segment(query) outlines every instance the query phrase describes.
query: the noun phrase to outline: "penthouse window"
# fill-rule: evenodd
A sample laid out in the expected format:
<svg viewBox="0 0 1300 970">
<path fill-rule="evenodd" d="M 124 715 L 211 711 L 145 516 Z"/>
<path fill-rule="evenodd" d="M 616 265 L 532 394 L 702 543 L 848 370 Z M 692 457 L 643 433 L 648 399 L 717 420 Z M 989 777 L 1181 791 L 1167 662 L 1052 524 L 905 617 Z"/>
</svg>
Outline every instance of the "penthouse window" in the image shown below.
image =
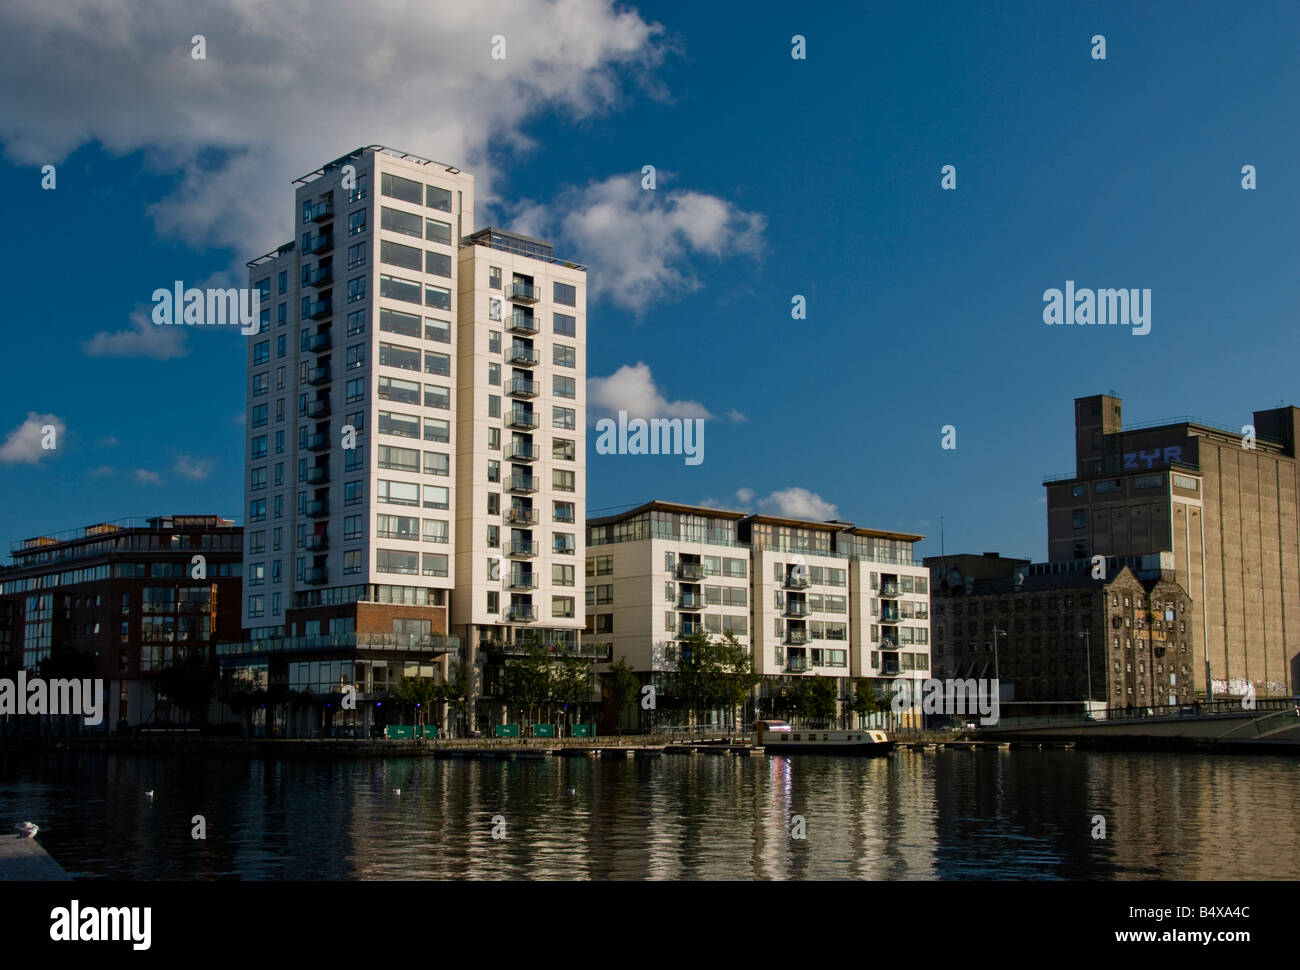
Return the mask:
<svg viewBox="0 0 1300 970">
<path fill-rule="evenodd" d="M 451 227 L 448 223 L 433 219 L 425 218 L 425 236 L 426 240 L 449 245 L 451 244 Z"/>
<path fill-rule="evenodd" d="M 553 282 L 553 302 L 558 304 L 572 307 L 576 305 L 576 287 L 572 285 L 558 282 Z"/>
<path fill-rule="evenodd" d="M 378 549 L 376 567 L 378 572 L 407 574 L 414 575 L 419 573 L 419 553 L 394 550 Z"/>
<path fill-rule="evenodd" d="M 427 207 L 450 213 L 452 209 L 451 199 L 452 195 L 451 191 L 434 185 L 427 185 L 425 203 Z"/>
<path fill-rule="evenodd" d="M 385 172 L 381 174 L 381 195 L 417 205 L 421 204 L 423 196 L 423 188 L 422 183 Z"/>
<path fill-rule="evenodd" d="M 381 244 L 381 263 L 397 266 L 419 272 L 422 267 L 422 251 L 418 248 L 384 240 Z"/>
<path fill-rule="evenodd" d="M 425 251 L 425 272 L 429 274 L 448 278 L 452 277 L 450 255 L 431 251 Z"/>
<path fill-rule="evenodd" d="M 560 313 L 553 313 L 553 332 L 557 335 L 572 337 L 576 337 L 576 317 Z"/>
</svg>

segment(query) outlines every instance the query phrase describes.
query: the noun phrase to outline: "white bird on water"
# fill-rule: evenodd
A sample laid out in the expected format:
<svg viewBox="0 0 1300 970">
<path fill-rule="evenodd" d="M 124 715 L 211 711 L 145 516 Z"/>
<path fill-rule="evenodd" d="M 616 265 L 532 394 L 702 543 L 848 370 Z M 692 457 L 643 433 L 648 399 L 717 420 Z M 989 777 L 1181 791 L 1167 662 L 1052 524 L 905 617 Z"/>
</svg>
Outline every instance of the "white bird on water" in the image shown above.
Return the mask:
<svg viewBox="0 0 1300 970">
<path fill-rule="evenodd" d="M 401 793 L 401 788 L 396 788 L 395 790 L 394 788 L 394 793 L 400 795 Z"/>
<path fill-rule="evenodd" d="M 145 794 L 151 801 L 154 796 L 154 790 L 149 790 Z"/>
<path fill-rule="evenodd" d="M 14 830 L 18 833 L 20 837 L 27 838 L 33 838 L 39 830 L 39 826 L 29 821 L 19 823 L 14 826 Z"/>
</svg>

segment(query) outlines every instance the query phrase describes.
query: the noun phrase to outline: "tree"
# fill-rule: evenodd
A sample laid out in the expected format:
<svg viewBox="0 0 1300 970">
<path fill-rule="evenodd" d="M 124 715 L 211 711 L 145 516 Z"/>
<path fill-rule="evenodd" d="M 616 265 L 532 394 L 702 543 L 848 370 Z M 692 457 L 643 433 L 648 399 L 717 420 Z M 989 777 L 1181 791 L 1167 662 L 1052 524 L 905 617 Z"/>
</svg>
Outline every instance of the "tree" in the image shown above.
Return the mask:
<svg viewBox="0 0 1300 970">
<path fill-rule="evenodd" d="M 441 699 L 448 703 L 462 718 L 466 715 L 472 685 L 470 665 L 458 659 L 451 661 L 447 680 L 441 685 L 442 691 Z"/>
<path fill-rule="evenodd" d="M 707 634 L 702 628 L 682 640 L 681 653 L 673 683 L 674 700 L 687 712 L 688 724 L 693 724 L 697 715 L 708 709 L 711 701 L 718 691 L 716 651 Z"/>
<path fill-rule="evenodd" d="M 835 678 L 814 675 L 811 679 L 811 687 L 809 701 L 809 716 L 817 723 L 823 726 L 835 716 L 838 698 L 838 693 Z"/>
<path fill-rule="evenodd" d="M 547 651 L 539 643 L 529 643 L 524 656 L 512 659 L 507 665 L 503 688 L 503 696 L 508 708 L 526 708 L 528 712 L 528 723 L 532 723 L 534 709 L 546 701 L 552 694 L 551 662 Z"/>
<path fill-rule="evenodd" d="M 578 657 L 566 657 L 559 663 L 555 681 L 555 694 L 558 700 L 572 707 L 579 720 L 584 705 L 590 702 L 591 688 L 590 672 L 586 661 Z"/>
<path fill-rule="evenodd" d="M 394 693 L 395 697 L 404 703 L 414 704 L 424 712 L 427 717 L 433 703 L 445 699 L 446 692 L 442 682 L 432 677 L 411 677 L 403 676 L 399 681 Z"/>
<path fill-rule="evenodd" d="M 733 729 L 736 723 L 736 711 L 752 694 L 753 689 L 762 679 L 754 670 L 752 656 L 747 648 L 738 641 L 731 631 L 727 630 L 723 634 L 721 641 L 713 646 L 718 670 L 718 696 L 728 709 Z"/>
<path fill-rule="evenodd" d="M 621 738 L 622 732 L 622 715 L 626 708 L 637 700 L 640 695 L 640 685 L 637 676 L 628 666 L 625 658 L 621 657 L 613 666 L 610 680 L 611 694 L 618 712 L 618 733 Z"/>
<path fill-rule="evenodd" d="M 215 665 L 202 647 L 191 647 L 183 658 L 163 668 L 152 680 L 151 687 L 156 696 L 166 697 L 189 714 L 191 721 L 197 720 L 206 724 L 207 710 L 216 688 L 218 675 Z"/>
</svg>

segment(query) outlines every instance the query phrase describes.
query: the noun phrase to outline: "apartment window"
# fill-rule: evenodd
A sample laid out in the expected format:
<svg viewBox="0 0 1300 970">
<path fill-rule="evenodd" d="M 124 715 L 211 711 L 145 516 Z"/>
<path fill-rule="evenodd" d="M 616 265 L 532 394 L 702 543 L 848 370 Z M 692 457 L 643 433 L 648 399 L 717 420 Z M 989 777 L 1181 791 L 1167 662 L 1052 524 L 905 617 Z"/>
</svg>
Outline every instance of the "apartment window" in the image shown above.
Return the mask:
<svg viewBox="0 0 1300 970">
<path fill-rule="evenodd" d="M 553 552 L 561 554 L 573 554 L 575 550 L 574 539 L 574 533 L 557 532 L 553 534 Z"/>
<path fill-rule="evenodd" d="M 489 483 L 500 483 L 500 462 L 497 460 L 489 460 L 487 467 L 487 479 Z"/>
<path fill-rule="evenodd" d="M 368 247 L 366 243 L 356 243 L 347 248 L 347 268 L 351 269 L 365 265 Z"/>
<path fill-rule="evenodd" d="M 366 280 L 365 276 L 358 276 L 348 281 L 347 288 L 347 303 L 353 303 L 364 299 L 366 294 L 365 287 Z"/>
<path fill-rule="evenodd" d="M 268 363 L 270 358 L 270 344 L 268 340 L 258 342 L 254 345 L 253 352 L 253 366 Z"/>
<path fill-rule="evenodd" d="M 449 354 L 430 351 L 424 351 L 424 367 L 425 373 L 441 376 L 450 376 L 451 359 Z"/>
<path fill-rule="evenodd" d="M 364 483 L 359 481 L 345 483 L 344 504 L 346 506 L 359 504 L 363 501 L 364 495 Z"/>
<path fill-rule="evenodd" d="M 444 577 L 448 576 L 448 556 L 444 554 L 423 553 L 423 575 L 427 576 Z"/>
<path fill-rule="evenodd" d="M 486 526 L 486 543 L 489 548 L 499 548 L 500 542 L 500 526 L 490 524 Z"/>
<path fill-rule="evenodd" d="M 563 376 L 557 374 L 553 376 L 553 392 L 556 397 L 572 399 L 576 398 L 576 382 L 574 378 Z"/>
<path fill-rule="evenodd" d="M 347 381 L 345 387 L 346 403 L 356 403 L 364 400 L 365 394 L 365 377 L 351 379 Z"/>
<path fill-rule="evenodd" d="M 570 315 L 559 313 L 553 313 L 553 332 L 557 335 L 571 337 L 576 337 L 576 318 Z"/>
<path fill-rule="evenodd" d="M 489 288 L 500 290 L 502 287 L 502 272 L 500 267 L 494 266 L 489 266 L 488 275 Z"/>
<path fill-rule="evenodd" d="M 426 284 L 424 288 L 425 296 L 424 305 L 446 310 L 451 310 L 451 293 L 449 289 L 434 285 Z"/>
<path fill-rule="evenodd" d="M 553 346 L 553 365 L 571 368 L 576 368 L 576 351 L 574 347 L 557 344 Z"/>
<path fill-rule="evenodd" d="M 267 443 L 268 439 L 266 435 L 261 435 L 253 438 L 251 442 L 251 450 L 250 457 L 253 459 L 263 458 L 267 456 Z"/>
<path fill-rule="evenodd" d="M 405 472 L 418 473 L 420 468 L 420 452 L 416 449 L 385 445 L 379 445 L 377 450 L 378 456 L 378 467 L 382 469 L 397 470 Z"/>
<path fill-rule="evenodd" d="M 277 308 L 277 326 L 282 326 L 286 324 L 287 320 L 287 303 L 280 303 Z"/>
<path fill-rule="evenodd" d="M 281 271 L 278 275 L 278 294 L 281 295 L 285 294 L 287 289 L 287 271 Z"/>
<path fill-rule="evenodd" d="M 500 514 L 500 497 L 499 493 L 487 493 L 486 514 L 490 516 L 495 516 Z"/>
<path fill-rule="evenodd" d="M 376 501 L 380 503 L 414 506 L 419 506 L 419 486 L 413 483 L 385 480 L 381 479 L 376 482 L 377 488 Z"/>
<path fill-rule="evenodd" d="M 1087 513 L 1086 509 L 1074 509 L 1072 512 L 1072 520 L 1073 528 L 1078 529 L 1086 527 L 1087 523 Z"/>
<path fill-rule="evenodd" d="M 358 515 L 350 515 L 343 518 L 344 537 L 344 541 L 358 539 L 362 537 L 362 516 Z"/>
<path fill-rule="evenodd" d="M 488 347 L 489 353 L 494 353 L 499 354 L 501 351 L 501 337 L 502 335 L 500 331 L 489 331 L 489 335 Z"/>
<path fill-rule="evenodd" d="M 423 507 L 443 510 L 449 509 L 449 487 L 440 485 L 423 485 Z"/>
<path fill-rule="evenodd" d="M 361 208 L 350 213 L 348 219 L 348 235 L 353 236 L 364 232 L 367 226 L 366 215 L 367 209 Z"/>
<path fill-rule="evenodd" d="M 269 277 L 255 284 L 259 292 L 261 302 L 269 302 L 269 298 L 271 294 L 270 283 Z"/>
<path fill-rule="evenodd" d="M 248 596 L 248 615 L 251 617 L 260 617 L 264 615 L 264 596 L 260 595 Z"/>
<path fill-rule="evenodd" d="M 412 540 L 419 540 L 420 519 L 413 517 L 383 514 L 378 514 L 376 518 L 376 535 L 380 538 Z"/>
<path fill-rule="evenodd" d="M 502 308 L 503 302 L 500 298 L 490 297 L 488 301 L 488 311 L 489 321 L 502 322 Z"/>
<path fill-rule="evenodd" d="M 419 248 L 383 240 L 380 249 L 380 261 L 385 264 L 392 265 L 418 272 L 422 270 L 422 252 Z"/>
<path fill-rule="evenodd" d="M 251 469 L 250 490 L 258 490 L 266 488 L 267 484 L 267 470 L 265 466 Z"/>
<path fill-rule="evenodd" d="M 259 530 L 249 534 L 250 539 L 249 544 L 248 551 L 250 555 L 255 555 L 264 552 L 265 548 L 265 530 Z"/>
<path fill-rule="evenodd" d="M 449 255 L 431 251 L 425 251 L 425 273 L 451 279 L 451 260 Z"/>
<path fill-rule="evenodd" d="M 427 542 L 441 543 L 446 544 L 449 540 L 449 524 L 446 520 L 430 519 L 423 519 L 423 540 Z"/>
<path fill-rule="evenodd" d="M 381 297 L 417 304 L 421 303 L 421 288 L 419 282 L 386 274 L 380 274 L 380 293 Z"/>
<path fill-rule="evenodd" d="M 250 503 L 249 512 L 249 522 L 266 521 L 267 500 L 264 498 L 252 500 Z"/>
<path fill-rule="evenodd" d="M 575 443 L 572 439 L 554 438 L 552 442 L 552 458 L 556 460 L 566 460 L 571 461 L 575 460 Z"/>
<path fill-rule="evenodd" d="M 575 503 L 571 502 L 553 501 L 553 521 L 573 524 L 575 521 Z"/>
<path fill-rule="evenodd" d="M 552 617 L 571 618 L 575 616 L 575 597 L 552 596 Z"/>
<path fill-rule="evenodd" d="M 420 371 L 420 351 L 413 349 L 385 343 L 379 343 L 379 362 L 382 366 L 386 366 L 415 371 Z M 418 403 L 418 384 L 416 399 Z"/>
<path fill-rule="evenodd" d="M 352 203 L 367 198 L 368 180 L 368 173 L 356 176 L 355 186 L 349 190 L 348 199 L 348 203 Z"/>
<path fill-rule="evenodd" d="M 381 174 L 381 194 L 385 196 L 416 205 L 421 205 L 423 194 L 422 183 L 385 172 Z"/>
<path fill-rule="evenodd" d="M 361 550 L 348 550 L 343 553 L 343 574 L 350 575 L 360 573 L 362 569 Z"/>
<path fill-rule="evenodd" d="M 495 591 L 489 591 L 486 595 L 486 612 L 490 614 L 497 614 L 499 611 L 499 593 Z"/>
<path fill-rule="evenodd" d="M 500 428 L 488 428 L 488 446 L 490 450 L 500 450 Z"/>
<path fill-rule="evenodd" d="M 553 302 L 557 304 L 572 307 L 576 306 L 576 289 L 573 285 L 557 282 L 553 282 Z"/>
<path fill-rule="evenodd" d="M 552 469 L 553 489 L 557 491 L 562 491 L 571 492 L 575 491 L 575 472 L 571 470 Z"/>
<path fill-rule="evenodd" d="M 385 207 L 381 207 L 381 228 L 420 239 L 422 235 L 421 216 Z"/>
<path fill-rule="evenodd" d="M 252 384 L 252 396 L 259 396 L 267 394 L 269 390 L 268 376 L 266 372 L 253 375 Z"/>
<path fill-rule="evenodd" d="M 553 407 L 553 427 L 557 429 L 570 430 L 574 430 L 576 426 L 576 410 L 568 408 L 556 406 Z"/>
<path fill-rule="evenodd" d="M 425 218 L 425 236 L 427 240 L 450 245 L 452 240 L 451 233 L 451 224 L 433 219 Z"/>
<path fill-rule="evenodd" d="M 277 358 L 282 358 L 286 356 L 287 352 L 287 342 L 286 335 L 280 334 L 277 338 Z"/>
<path fill-rule="evenodd" d="M 446 321 L 425 317 L 424 339 L 447 344 L 451 344 L 451 335 L 450 324 Z"/>
<path fill-rule="evenodd" d="M 594 557 L 594 576 L 613 575 L 613 559 L 612 555 L 604 555 Z"/>
<path fill-rule="evenodd" d="M 488 395 L 488 416 L 491 418 L 500 418 L 500 407 L 501 399 L 499 395 Z"/>
<path fill-rule="evenodd" d="M 424 464 L 423 472 L 427 475 L 434 475 L 445 476 L 449 475 L 449 455 L 430 451 L 423 452 Z"/>
<path fill-rule="evenodd" d="M 424 440 L 445 443 L 450 443 L 450 424 L 446 419 L 432 418 L 425 417 L 423 422 L 424 432 Z"/>
<path fill-rule="evenodd" d="M 251 411 L 251 427 L 256 428 L 264 426 L 268 423 L 268 404 L 263 404 L 254 406 Z"/>
<path fill-rule="evenodd" d="M 378 572 L 406 574 L 415 575 L 419 573 L 419 553 L 397 550 L 377 549 L 376 554 L 376 568 Z"/>
<path fill-rule="evenodd" d="M 429 408 L 450 409 L 450 388 L 441 385 L 425 384 L 424 389 L 424 406 Z"/>
<path fill-rule="evenodd" d="M 427 207 L 451 213 L 452 209 L 451 204 L 451 190 L 432 185 L 426 185 L 426 198 L 425 203 Z"/>
</svg>

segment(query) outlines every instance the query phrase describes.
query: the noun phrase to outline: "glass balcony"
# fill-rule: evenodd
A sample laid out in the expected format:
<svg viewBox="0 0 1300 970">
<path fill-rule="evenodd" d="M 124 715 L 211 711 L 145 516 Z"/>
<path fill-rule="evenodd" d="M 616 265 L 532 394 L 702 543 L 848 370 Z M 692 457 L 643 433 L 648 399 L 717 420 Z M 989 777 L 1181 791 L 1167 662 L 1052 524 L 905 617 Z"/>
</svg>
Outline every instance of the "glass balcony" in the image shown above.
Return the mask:
<svg viewBox="0 0 1300 970">
<path fill-rule="evenodd" d="M 310 585 L 322 585 L 328 582 L 328 577 L 326 567 L 310 567 L 305 570 L 304 575 L 304 582 Z"/>
<path fill-rule="evenodd" d="M 310 239 L 306 248 L 306 252 L 312 255 L 333 249 L 333 238 L 331 233 L 322 233 Z"/>
<path fill-rule="evenodd" d="M 808 643 L 808 635 L 805 629 L 799 628 L 797 629 L 787 629 L 784 640 L 785 644 L 798 645 L 802 645 Z"/>
<path fill-rule="evenodd" d="M 532 526 L 537 524 L 539 520 L 538 510 L 525 508 L 508 508 L 505 513 L 505 522 L 509 524 L 518 525 Z"/>
<path fill-rule="evenodd" d="M 328 516 L 328 503 L 324 500 L 314 500 L 307 503 L 306 509 L 308 517 L 317 518 Z"/>
<path fill-rule="evenodd" d="M 332 300 L 318 300 L 310 305 L 307 317 L 308 319 L 319 320 L 328 317 L 332 315 Z"/>
<path fill-rule="evenodd" d="M 509 477 L 507 484 L 507 490 L 513 492 L 518 492 L 529 493 L 538 491 L 538 479 L 533 476 L 516 474 Z"/>
<path fill-rule="evenodd" d="M 537 620 L 537 607 L 533 605 L 511 605 L 506 608 L 505 614 L 507 621 L 514 622 L 533 622 Z"/>
<path fill-rule="evenodd" d="M 517 429 L 528 430 L 536 429 L 541 421 L 536 413 L 519 408 L 512 408 L 508 414 L 506 422 L 509 427 Z"/>
<path fill-rule="evenodd" d="M 513 378 L 507 386 L 507 394 L 514 397 L 532 398 L 537 396 L 540 392 L 540 383 L 523 378 Z"/>
<path fill-rule="evenodd" d="M 520 282 L 512 282 L 507 293 L 509 299 L 517 302 L 534 303 L 541 299 L 541 291 L 539 287 Z"/>
<path fill-rule="evenodd" d="M 323 466 L 314 466 L 307 470 L 306 480 L 308 484 L 315 485 L 326 484 L 329 480 L 329 472 L 327 467 Z"/>
<path fill-rule="evenodd" d="M 786 662 L 785 671 L 792 673 L 801 673 L 806 672 L 810 669 L 810 665 L 805 657 L 789 657 Z"/>
<path fill-rule="evenodd" d="M 318 419 L 330 416 L 331 410 L 329 399 L 324 398 L 313 400 L 308 402 L 305 413 L 308 418 Z"/>
<path fill-rule="evenodd" d="M 332 338 L 329 333 L 315 334 L 308 340 L 308 351 L 314 353 L 321 353 L 332 349 Z"/>
<path fill-rule="evenodd" d="M 307 285 L 312 287 L 319 288 L 331 285 L 333 281 L 332 266 L 325 267 L 319 267 L 310 273 L 308 277 Z"/>
<path fill-rule="evenodd" d="M 705 572 L 703 564 L 699 563 L 683 562 L 678 562 L 676 568 L 676 574 L 679 579 L 690 580 L 702 580 L 705 576 Z"/>
<path fill-rule="evenodd" d="M 786 573 L 783 584 L 787 589 L 806 589 L 810 583 L 809 572 L 805 569 L 803 570 L 792 570 Z"/>
<path fill-rule="evenodd" d="M 882 663 L 879 669 L 880 676 L 897 676 L 900 672 L 900 667 L 896 664 Z"/>
<path fill-rule="evenodd" d="M 333 218 L 334 213 L 333 202 L 331 198 L 318 203 L 310 209 L 309 217 L 311 221 L 319 223 Z"/>
<path fill-rule="evenodd" d="M 794 618 L 799 618 L 806 617 L 809 611 L 806 602 L 800 601 L 791 601 L 787 600 L 782 611 L 784 616 Z"/>
<path fill-rule="evenodd" d="M 676 634 L 679 639 L 690 637 L 705 630 L 704 625 L 700 623 L 695 624 L 683 624 Z"/>
<path fill-rule="evenodd" d="M 308 383 L 317 386 L 330 382 L 331 378 L 331 370 L 328 364 L 318 366 L 311 372 Z"/>
<path fill-rule="evenodd" d="M 900 594 L 898 585 L 894 583 L 882 583 L 879 592 L 880 597 L 897 598 Z"/>
<path fill-rule="evenodd" d="M 507 328 L 511 332 L 530 335 L 540 333 L 540 324 L 537 318 L 532 314 L 516 309 L 511 312 Z"/>
<path fill-rule="evenodd" d="M 509 542 L 506 547 L 506 555 L 515 558 L 529 558 L 537 556 L 539 548 L 538 541 L 515 540 Z"/>
<path fill-rule="evenodd" d="M 511 364 L 529 367 L 537 366 L 540 361 L 540 353 L 532 348 L 517 344 L 512 346 L 507 352 L 506 361 Z"/>
<path fill-rule="evenodd" d="M 899 645 L 897 641 L 892 638 L 886 637 L 879 643 L 880 649 L 887 650 L 895 650 L 899 649 Z"/>
<path fill-rule="evenodd" d="M 678 608 L 684 610 L 700 610 L 706 607 L 702 596 L 687 594 L 681 594 L 678 599 Z"/>
<path fill-rule="evenodd" d="M 503 454 L 505 459 L 509 461 L 530 462 L 538 460 L 540 456 L 540 450 L 537 446 L 524 442 L 517 442 L 511 441 L 505 445 Z"/>
<path fill-rule="evenodd" d="M 321 433 L 316 433 L 307 436 L 306 443 L 306 449 L 315 452 L 320 452 L 328 449 L 330 445 L 328 436 Z"/>
<path fill-rule="evenodd" d="M 508 584 L 510 589 L 534 589 L 538 587 L 539 583 L 539 576 L 530 572 L 512 572 L 509 577 Z"/>
<path fill-rule="evenodd" d="M 880 614 L 880 622 L 887 624 L 896 624 L 902 619 L 902 615 L 898 609 L 883 609 Z"/>
<path fill-rule="evenodd" d="M 306 537 L 304 544 L 305 549 L 312 552 L 322 552 L 328 550 L 328 537 L 324 534 L 314 534 Z"/>
</svg>

